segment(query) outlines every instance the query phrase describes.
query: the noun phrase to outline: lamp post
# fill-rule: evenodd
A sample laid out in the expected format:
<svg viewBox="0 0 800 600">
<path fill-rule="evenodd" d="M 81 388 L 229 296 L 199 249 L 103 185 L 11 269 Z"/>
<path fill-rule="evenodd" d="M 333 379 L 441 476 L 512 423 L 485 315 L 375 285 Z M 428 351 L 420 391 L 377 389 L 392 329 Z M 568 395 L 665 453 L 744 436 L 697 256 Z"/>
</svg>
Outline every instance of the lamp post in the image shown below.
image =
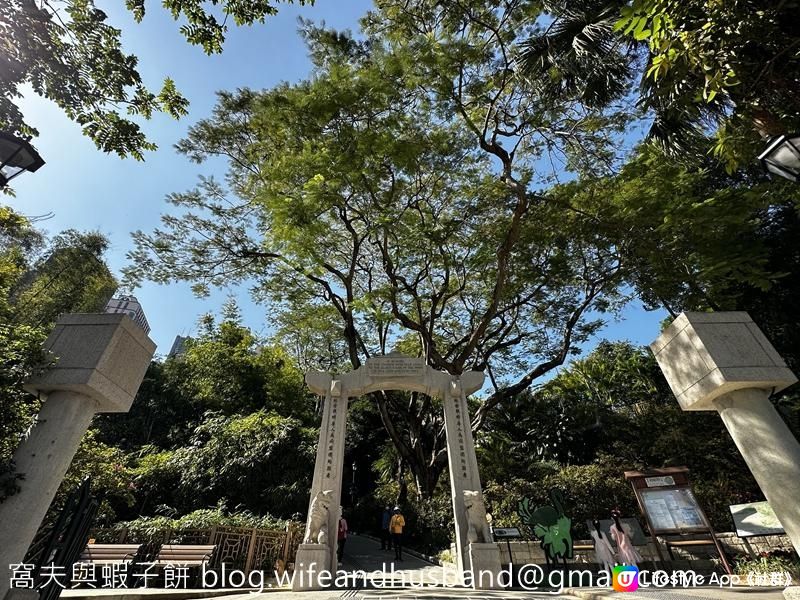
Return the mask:
<svg viewBox="0 0 800 600">
<path fill-rule="evenodd" d="M 25 171 L 34 172 L 46 163 L 29 142 L 8 133 L 0 131 L 0 188 L 5 187 L 9 181 Z"/>
<path fill-rule="evenodd" d="M 782 135 L 771 139 L 767 147 L 758 157 L 764 169 L 772 175 L 777 175 L 797 183 L 800 179 L 800 133 L 790 135 Z"/>
<path fill-rule="evenodd" d="M 356 479 L 357 463 L 354 461 L 352 464 L 352 470 L 351 493 L 351 506 L 355 508 L 356 484 Z"/>
</svg>

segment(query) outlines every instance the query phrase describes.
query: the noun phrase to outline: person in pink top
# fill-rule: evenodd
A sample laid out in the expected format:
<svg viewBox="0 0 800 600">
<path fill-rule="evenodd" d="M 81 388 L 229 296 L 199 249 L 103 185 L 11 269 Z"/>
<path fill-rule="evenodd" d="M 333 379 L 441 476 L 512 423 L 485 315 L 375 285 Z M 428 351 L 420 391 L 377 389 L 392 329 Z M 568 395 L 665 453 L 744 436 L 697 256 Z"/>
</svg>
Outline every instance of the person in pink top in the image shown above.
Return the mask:
<svg viewBox="0 0 800 600">
<path fill-rule="evenodd" d="M 345 543 L 347 539 L 348 530 L 348 526 L 347 522 L 342 512 L 339 520 L 338 527 L 337 540 L 338 546 L 337 551 L 337 555 L 339 563 L 341 563 L 344 550 Z"/>
</svg>

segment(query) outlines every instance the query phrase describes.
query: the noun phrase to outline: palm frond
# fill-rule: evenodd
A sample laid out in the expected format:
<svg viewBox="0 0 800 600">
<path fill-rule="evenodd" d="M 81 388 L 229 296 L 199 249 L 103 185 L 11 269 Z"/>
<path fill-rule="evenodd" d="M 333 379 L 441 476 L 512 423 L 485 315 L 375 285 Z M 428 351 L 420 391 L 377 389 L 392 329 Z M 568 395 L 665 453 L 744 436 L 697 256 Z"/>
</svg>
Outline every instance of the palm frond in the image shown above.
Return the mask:
<svg viewBox="0 0 800 600">
<path fill-rule="evenodd" d="M 623 44 L 612 29 L 618 14 L 618 5 L 590 1 L 581 3 L 547 3 L 546 7 L 554 19 L 545 32 L 532 36 L 520 44 L 517 62 L 519 71 L 535 91 L 543 95 L 577 99 L 589 107 L 600 107 L 625 94 L 632 72 L 627 46 Z"/>
</svg>

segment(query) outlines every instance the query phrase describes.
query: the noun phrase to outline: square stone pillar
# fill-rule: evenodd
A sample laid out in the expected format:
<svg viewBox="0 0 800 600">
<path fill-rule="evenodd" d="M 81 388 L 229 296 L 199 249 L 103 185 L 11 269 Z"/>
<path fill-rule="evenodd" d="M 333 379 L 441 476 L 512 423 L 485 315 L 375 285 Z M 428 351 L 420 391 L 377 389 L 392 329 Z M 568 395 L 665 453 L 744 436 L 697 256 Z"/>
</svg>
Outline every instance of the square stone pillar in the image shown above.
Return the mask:
<svg viewBox="0 0 800 600">
<path fill-rule="evenodd" d="M 306 382 L 312 391 L 324 397 L 322 421 L 320 427 L 304 542 L 299 547 L 295 563 L 295 574 L 293 582 L 293 591 L 320 589 L 324 587 L 318 575 L 324 571 L 334 574 L 337 568 L 337 538 L 341 496 L 348 398 L 340 380 L 334 380 L 329 373 L 311 372 L 306 375 Z"/>
<path fill-rule="evenodd" d="M 800 555 L 800 446 L 770 401 L 770 394 L 794 384 L 798 380 L 746 312 L 722 312 L 718 313 L 683 313 L 650 345 L 658 363 L 681 407 L 685 411 L 716 410 L 719 414 L 765 496 L 790 538 L 796 550 Z"/>
<path fill-rule="evenodd" d="M 762 389 L 774 393 L 794 384 L 797 379 L 766 337 L 746 312 L 724 312 L 712 313 L 686 312 L 678 316 L 650 346 L 661 369 L 682 409 L 687 411 L 714 410 L 713 399 L 737 390 L 752 388 Z"/>
<path fill-rule="evenodd" d="M 483 373 L 467 372 L 459 379 L 453 379 L 442 392 L 443 399 L 452 500 L 456 533 L 457 563 L 460 573 L 467 575 L 464 581 L 474 588 L 501 587 L 499 580 L 501 569 L 500 549 L 493 541 L 486 515 L 466 395 L 480 388 L 483 380 Z"/>
<path fill-rule="evenodd" d="M 10 563 L 21 563 L 43 519 L 83 437 L 95 413 L 128 411 L 155 351 L 155 345 L 139 327 L 125 314 L 68 314 L 61 317 L 44 345 L 56 361 L 54 365 L 27 383 L 25 389 L 45 399 L 30 435 L 21 443 L 14 456 L 17 472 L 24 475 L 19 492 L 0 504 L 0 568 L 3 572 L 0 582 L 0 597 L 4 597 L 9 585 L 8 569 Z"/>
</svg>

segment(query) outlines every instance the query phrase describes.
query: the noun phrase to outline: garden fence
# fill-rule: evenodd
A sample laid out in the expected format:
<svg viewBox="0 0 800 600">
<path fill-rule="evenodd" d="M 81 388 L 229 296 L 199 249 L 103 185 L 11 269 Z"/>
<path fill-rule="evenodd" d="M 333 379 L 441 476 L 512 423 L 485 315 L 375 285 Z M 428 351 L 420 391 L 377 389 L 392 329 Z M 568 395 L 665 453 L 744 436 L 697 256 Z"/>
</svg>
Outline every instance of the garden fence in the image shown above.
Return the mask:
<svg viewBox="0 0 800 600">
<path fill-rule="evenodd" d="M 214 568 L 224 565 L 247 572 L 258 570 L 270 572 L 275 568 L 281 569 L 290 563 L 294 562 L 298 546 L 302 538 L 302 524 L 289 523 L 284 530 L 272 530 L 256 528 L 221 526 L 206 528 L 174 529 L 125 528 L 113 529 L 97 529 L 92 531 L 91 536 L 97 543 L 134 543 L 145 544 L 145 560 L 151 560 L 155 555 L 162 544 L 173 544 L 196 545 L 212 544 L 217 547 L 210 565 Z"/>
</svg>

